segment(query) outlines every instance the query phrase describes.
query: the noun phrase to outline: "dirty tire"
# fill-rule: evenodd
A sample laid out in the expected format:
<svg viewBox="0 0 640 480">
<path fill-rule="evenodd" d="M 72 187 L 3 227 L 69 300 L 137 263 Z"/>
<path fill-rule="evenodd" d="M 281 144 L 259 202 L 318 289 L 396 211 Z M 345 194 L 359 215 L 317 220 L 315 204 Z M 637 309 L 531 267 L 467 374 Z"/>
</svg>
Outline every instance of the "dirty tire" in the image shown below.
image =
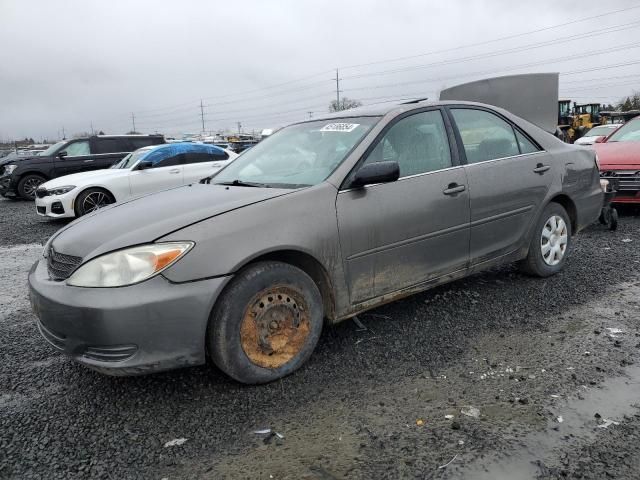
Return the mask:
<svg viewBox="0 0 640 480">
<path fill-rule="evenodd" d="M 43 176 L 36 174 L 27 174 L 20 179 L 17 186 L 17 190 L 20 197 L 25 200 L 35 200 L 35 192 L 39 185 L 45 182 L 46 180 Z"/>
<path fill-rule="evenodd" d="M 75 200 L 74 205 L 75 212 L 77 217 L 85 215 L 115 202 L 113 195 L 107 191 L 99 188 L 89 188 L 78 195 Z"/>
<path fill-rule="evenodd" d="M 314 281 L 303 271 L 287 263 L 267 261 L 250 265 L 239 272 L 225 289 L 212 311 L 207 334 L 207 344 L 210 357 L 218 368 L 239 382 L 250 384 L 266 383 L 285 376 L 295 371 L 308 360 L 318 341 L 322 328 L 324 314 L 321 295 Z"/>
<path fill-rule="evenodd" d="M 563 267 L 570 252 L 572 231 L 570 219 L 565 209 L 559 203 L 551 202 L 544 209 L 533 231 L 529 247 L 528 255 L 520 264 L 521 270 L 527 274 L 542 277 L 547 277 L 558 273 Z M 545 244 L 542 239 L 545 234 L 544 230 L 549 231 L 549 223 L 553 218 L 560 219 L 564 222 L 566 233 L 566 246 L 561 258 L 555 264 L 551 265 L 546 261 L 543 253 Z"/>
</svg>

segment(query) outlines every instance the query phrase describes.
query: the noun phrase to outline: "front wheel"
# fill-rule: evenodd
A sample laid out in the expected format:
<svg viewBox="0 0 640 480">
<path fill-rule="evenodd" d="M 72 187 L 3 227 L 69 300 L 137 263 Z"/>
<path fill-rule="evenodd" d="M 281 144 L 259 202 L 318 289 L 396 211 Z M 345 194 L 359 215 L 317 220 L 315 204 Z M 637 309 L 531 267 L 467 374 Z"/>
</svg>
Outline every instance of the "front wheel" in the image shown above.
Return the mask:
<svg viewBox="0 0 640 480">
<path fill-rule="evenodd" d="M 47 180 L 43 176 L 36 174 L 27 174 L 20 179 L 17 186 L 17 190 L 20 197 L 26 200 L 34 200 L 37 188 Z"/>
<path fill-rule="evenodd" d="M 240 271 L 221 295 L 212 313 L 208 330 L 207 344 L 210 356 L 218 368 L 239 382 L 250 384 L 266 383 L 290 374 L 304 364 L 314 350 L 321 333 L 324 315 L 321 295 L 314 281 L 303 271 L 289 264 L 269 261 L 256 263 Z"/>
<path fill-rule="evenodd" d="M 96 188 L 91 188 L 84 191 L 76 198 L 75 205 L 75 212 L 77 217 L 79 217 L 95 211 L 115 202 L 114 197 L 108 192 L 104 190 Z"/>
<path fill-rule="evenodd" d="M 560 205 L 553 202 L 546 206 L 535 228 L 530 242 L 528 255 L 521 263 L 522 270 L 529 274 L 542 277 L 547 277 L 558 273 L 563 267 L 571 245 L 571 223 L 567 211 Z"/>
</svg>

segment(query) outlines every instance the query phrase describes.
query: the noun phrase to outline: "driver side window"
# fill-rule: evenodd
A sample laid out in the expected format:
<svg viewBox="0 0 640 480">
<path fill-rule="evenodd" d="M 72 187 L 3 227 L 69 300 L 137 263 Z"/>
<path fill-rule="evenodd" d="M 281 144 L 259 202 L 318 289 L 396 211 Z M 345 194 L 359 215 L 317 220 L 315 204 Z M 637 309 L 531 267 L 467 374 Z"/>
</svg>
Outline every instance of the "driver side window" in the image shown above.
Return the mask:
<svg viewBox="0 0 640 480">
<path fill-rule="evenodd" d="M 89 141 L 79 141 L 68 144 L 62 151 L 66 151 L 68 157 L 90 155 Z"/>
<path fill-rule="evenodd" d="M 433 110 L 412 115 L 400 120 L 390 128 L 365 160 L 365 164 L 382 161 L 396 161 L 400 168 L 400 178 L 448 168 L 452 166 L 450 148 L 442 115 L 439 110 Z"/>
</svg>

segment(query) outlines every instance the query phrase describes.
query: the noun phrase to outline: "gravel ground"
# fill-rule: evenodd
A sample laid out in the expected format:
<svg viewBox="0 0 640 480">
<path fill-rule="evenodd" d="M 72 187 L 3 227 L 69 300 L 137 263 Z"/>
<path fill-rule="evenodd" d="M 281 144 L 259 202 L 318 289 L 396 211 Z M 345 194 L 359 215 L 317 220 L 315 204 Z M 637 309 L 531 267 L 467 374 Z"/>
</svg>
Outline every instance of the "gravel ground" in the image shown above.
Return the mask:
<svg viewBox="0 0 640 480">
<path fill-rule="evenodd" d="M 304 369 L 272 385 L 249 387 L 236 384 L 209 366 L 134 378 L 109 378 L 74 364 L 46 344 L 36 331 L 25 288 L 26 272 L 41 251 L 41 243 L 60 226 L 37 218 L 30 203 L 0 201 L 0 336 L 2 343 L 0 370 L 0 478 L 245 478 L 250 479 L 451 478 L 638 478 L 640 415 L 634 406 L 640 397 L 640 369 L 634 364 L 640 351 L 639 299 L 640 289 L 640 219 L 628 211 L 615 234 L 595 225 L 578 236 L 564 272 L 546 280 L 525 277 L 510 265 L 402 300 L 359 316 L 366 330 L 350 321 L 325 329 L 317 351 Z M 284 439 L 251 433 L 267 427 L 283 435 Z M 182 444 L 164 445 L 176 439 L 187 439 Z"/>
</svg>

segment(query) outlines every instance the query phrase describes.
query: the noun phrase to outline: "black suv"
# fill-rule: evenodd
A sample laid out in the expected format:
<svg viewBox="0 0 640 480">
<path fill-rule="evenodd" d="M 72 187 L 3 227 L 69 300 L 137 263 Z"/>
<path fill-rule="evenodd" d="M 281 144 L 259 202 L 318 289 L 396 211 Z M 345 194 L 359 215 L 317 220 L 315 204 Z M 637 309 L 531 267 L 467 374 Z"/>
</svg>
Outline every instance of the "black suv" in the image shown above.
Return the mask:
<svg viewBox="0 0 640 480">
<path fill-rule="evenodd" d="M 0 194 L 11 198 L 20 197 L 30 200 L 34 199 L 36 189 L 42 183 L 53 178 L 80 172 L 108 168 L 131 152 L 143 147 L 165 143 L 164 137 L 160 135 L 123 135 L 119 136 L 103 135 L 84 138 L 80 138 L 58 142 L 36 156 L 0 161 Z"/>
</svg>

